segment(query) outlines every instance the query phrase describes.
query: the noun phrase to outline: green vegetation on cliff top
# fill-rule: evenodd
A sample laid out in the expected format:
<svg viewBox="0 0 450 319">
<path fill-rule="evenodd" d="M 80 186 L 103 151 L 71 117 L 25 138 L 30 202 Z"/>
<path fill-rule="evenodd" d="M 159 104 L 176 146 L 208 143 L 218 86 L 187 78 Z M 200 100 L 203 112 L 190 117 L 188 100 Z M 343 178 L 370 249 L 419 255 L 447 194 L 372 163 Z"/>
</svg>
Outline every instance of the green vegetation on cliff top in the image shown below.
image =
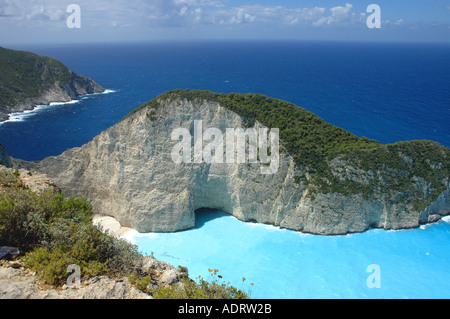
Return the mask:
<svg viewBox="0 0 450 319">
<path fill-rule="evenodd" d="M 24 101 L 28 98 L 34 98 L 38 97 L 46 90 L 56 83 L 62 87 L 71 82 L 71 72 L 64 64 L 59 61 L 49 57 L 40 56 L 30 52 L 13 50 L 0 47 L 0 101 L 1 107 L 8 111 L 11 107 Z"/>
<path fill-rule="evenodd" d="M 252 127 L 257 121 L 269 128 L 280 128 L 280 146 L 293 158 L 299 170 L 295 181 L 307 183 L 312 186 L 312 191 L 327 193 L 334 192 L 346 195 L 361 193 L 366 197 L 374 193 L 391 195 L 396 192 L 409 195 L 416 209 L 421 210 L 438 197 L 446 188 L 445 180 L 449 177 L 450 167 L 450 149 L 435 142 L 425 140 L 402 142 L 386 145 L 374 140 L 357 136 L 343 129 L 330 124 L 303 108 L 288 102 L 268 97 L 262 94 L 238 93 L 224 94 L 201 90 L 178 90 L 168 91 L 131 112 L 128 116 L 147 107 L 147 117 L 151 120 L 155 120 L 155 112 L 160 106 L 159 101 L 167 100 L 184 99 L 189 101 L 202 100 L 217 102 L 222 106 L 240 115 L 246 127 Z M 345 177 L 336 173 L 330 164 L 334 160 L 364 171 L 366 182 L 362 182 L 357 172 Z M 428 194 L 424 194 L 416 187 L 415 178 L 421 178 L 430 185 Z"/>
</svg>

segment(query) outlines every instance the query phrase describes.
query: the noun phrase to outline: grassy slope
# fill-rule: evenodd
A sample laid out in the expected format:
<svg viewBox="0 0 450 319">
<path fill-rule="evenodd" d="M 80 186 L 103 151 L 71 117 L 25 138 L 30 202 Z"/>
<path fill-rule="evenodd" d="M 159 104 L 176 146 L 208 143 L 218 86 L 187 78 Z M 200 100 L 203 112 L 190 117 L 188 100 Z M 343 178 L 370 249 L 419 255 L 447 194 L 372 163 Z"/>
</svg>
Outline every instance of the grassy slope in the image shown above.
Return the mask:
<svg viewBox="0 0 450 319">
<path fill-rule="evenodd" d="M 10 110 L 13 106 L 26 100 L 24 99 L 38 97 L 47 89 L 55 83 L 59 83 L 60 87 L 70 83 L 71 77 L 71 72 L 64 64 L 52 58 L 37 55 L 30 52 L 10 50 L 11 49 L 0 48 L 0 105 L 6 111 Z"/>
</svg>

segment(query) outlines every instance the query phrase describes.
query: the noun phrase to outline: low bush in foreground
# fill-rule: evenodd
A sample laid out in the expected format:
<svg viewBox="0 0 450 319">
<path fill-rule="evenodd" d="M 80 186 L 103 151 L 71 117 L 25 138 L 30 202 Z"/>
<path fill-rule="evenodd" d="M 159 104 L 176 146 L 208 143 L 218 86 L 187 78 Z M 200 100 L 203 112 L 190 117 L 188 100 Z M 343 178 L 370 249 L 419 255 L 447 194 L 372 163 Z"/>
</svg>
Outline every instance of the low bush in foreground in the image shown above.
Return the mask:
<svg viewBox="0 0 450 319">
<path fill-rule="evenodd" d="M 142 271 L 142 264 L 144 256 L 138 252 L 137 246 L 104 233 L 92 225 L 92 206 L 82 198 L 73 197 L 65 198 L 63 194 L 53 191 L 36 193 L 28 189 L 22 184 L 18 174 L 4 169 L 0 174 L 0 246 L 9 246 L 18 247 L 21 252 L 26 254 L 21 258 L 25 266 L 36 272 L 45 283 L 56 286 L 64 285 L 69 275 L 67 271 L 68 266 L 74 264 L 79 266 L 83 279 L 101 275 L 128 277 L 130 282 L 142 291 L 152 294 L 156 298 L 222 298 L 226 299 L 237 298 L 247 298 L 248 294 L 228 284 L 219 284 L 217 278 L 210 283 L 200 277 L 197 283 L 189 278 L 186 267 L 180 267 L 180 271 L 185 274 L 181 280 L 181 284 L 153 289 L 147 289 L 148 285 L 152 279 L 151 275 Z M 217 269 L 211 275 L 217 275 Z"/>
<path fill-rule="evenodd" d="M 67 268 L 71 263 L 80 266 L 82 276 L 86 277 L 118 274 L 127 275 L 140 267 L 143 257 L 138 251 L 136 246 L 103 233 L 92 225 L 92 206 L 81 198 L 65 198 L 63 194 L 53 191 L 48 191 L 39 194 L 25 188 L 21 183 L 17 175 L 4 170 L 0 176 L 0 245 L 18 247 L 25 255 L 22 259 L 26 266 L 37 272 L 42 279 L 49 284 L 60 285 L 64 284 L 68 275 Z"/>
<path fill-rule="evenodd" d="M 166 287 L 160 287 L 157 289 L 151 291 L 154 298 L 159 299 L 249 299 L 251 294 L 251 289 L 247 292 L 230 285 L 230 282 L 223 281 L 221 275 L 217 275 L 218 271 L 217 269 L 209 269 L 210 275 L 212 278 L 211 282 L 200 276 L 197 277 L 195 281 L 187 277 L 182 279 L 179 284 Z M 245 278 L 242 278 L 242 285 L 245 282 Z M 253 286 L 253 282 L 249 285 Z"/>
</svg>

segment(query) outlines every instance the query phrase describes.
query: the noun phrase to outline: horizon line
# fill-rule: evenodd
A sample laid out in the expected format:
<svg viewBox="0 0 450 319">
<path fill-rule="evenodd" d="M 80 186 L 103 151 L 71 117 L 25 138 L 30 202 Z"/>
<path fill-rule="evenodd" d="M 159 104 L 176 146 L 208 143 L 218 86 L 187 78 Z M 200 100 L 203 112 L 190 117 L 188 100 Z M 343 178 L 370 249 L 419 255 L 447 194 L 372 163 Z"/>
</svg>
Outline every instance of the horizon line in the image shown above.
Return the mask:
<svg viewBox="0 0 450 319">
<path fill-rule="evenodd" d="M 403 40 L 381 39 L 282 39 L 276 38 L 260 39 L 250 38 L 246 39 L 220 38 L 205 38 L 183 39 L 173 39 L 132 40 L 131 41 L 121 40 L 109 40 L 102 42 L 92 40 L 82 41 L 54 41 L 56 42 L 49 41 L 40 43 L 38 42 L 7 42 L 0 44 L 0 47 L 6 48 L 9 46 L 54 46 L 63 45 L 61 46 L 94 45 L 98 46 L 105 45 L 126 45 L 149 44 L 196 43 L 234 43 L 262 43 L 266 42 L 293 43 L 349 43 L 353 44 L 357 43 L 366 44 L 425 44 L 450 45 L 450 40 L 415 40 L 407 39 Z"/>
</svg>

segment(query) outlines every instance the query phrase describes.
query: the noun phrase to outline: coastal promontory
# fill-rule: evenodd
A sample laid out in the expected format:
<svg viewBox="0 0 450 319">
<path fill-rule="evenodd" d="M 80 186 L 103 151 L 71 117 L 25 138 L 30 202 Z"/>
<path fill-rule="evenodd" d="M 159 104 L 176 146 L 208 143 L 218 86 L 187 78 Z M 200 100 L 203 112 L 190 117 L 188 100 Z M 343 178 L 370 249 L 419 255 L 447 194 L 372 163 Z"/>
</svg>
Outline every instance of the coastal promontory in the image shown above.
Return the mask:
<svg viewBox="0 0 450 319">
<path fill-rule="evenodd" d="M 104 89 L 92 79 L 76 73 L 72 71 L 61 62 L 52 58 L 38 55 L 30 52 L 13 50 L 0 47 L 0 121 L 4 121 L 9 118 L 8 114 L 30 110 L 39 105 L 48 105 L 53 102 L 68 102 L 75 99 L 80 96 L 90 94 L 104 92 Z"/>
<path fill-rule="evenodd" d="M 142 105 L 118 123 L 101 133 L 88 143 L 78 148 L 70 149 L 57 157 L 49 157 L 37 163 L 21 163 L 28 168 L 47 174 L 67 195 L 83 195 L 93 206 L 96 213 L 115 217 L 124 226 L 134 228 L 141 232 L 171 232 L 195 227 L 195 210 L 205 207 L 222 210 L 244 221 L 264 223 L 304 232 L 325 235 L 333 235 L 364 231 L 373 228 L 394 229 L 411 228 L 434 221 L 450 213 L 450 149 L 432 141 L 422 140 L 385 144 L 363 137 L 359 137 L 343 129 L 330 124 L 303 108 L 290 103 L 258 94 L 214 93 L 207 91 L 176 90 L 165 93 Z M 258 140 L 253 159 L 242 162 L 226 159 L 229 149 L 220 143 L 235 141 L 229 134 L 252 127 L 257 132 L 277 132 L 279 136 L 279 147 L 269 141 L 264 153 Z M 205 156 L 213 153 L 211 146 L 215 146 L 215 156 L 223 161 L 205 161 Z M 188 152 L 180 147 L 180 136 L 186 137 Z M 203 161 L 196 158 L 198 146 L 203 152 Z M 271 161 L 264 161 L 263 154 L 268 155 Z M 203 144 L 199 144 L 198 135 L 203 137 Z M 215 139 L 214 135 L 221 135 L 221 140 Z"/>
</svg>

